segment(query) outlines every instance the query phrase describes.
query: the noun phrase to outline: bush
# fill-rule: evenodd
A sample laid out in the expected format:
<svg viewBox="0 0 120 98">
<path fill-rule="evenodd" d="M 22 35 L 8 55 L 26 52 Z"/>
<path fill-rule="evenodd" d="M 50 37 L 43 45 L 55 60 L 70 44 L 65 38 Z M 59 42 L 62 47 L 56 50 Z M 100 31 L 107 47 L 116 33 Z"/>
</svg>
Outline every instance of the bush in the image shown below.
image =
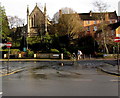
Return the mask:
<svg viewBox="0 0 120 98">
<path fill-rule="evenodd" d="M 1 49 L 0 52 L 1 50 L 2 54 L 7 54 L 8 53 L 8 49 Z"/>
<path fill-rule="evenodd" d="M 68 51 L 67 50 L 65 54 L 69 56 L 72 54 Z"/>
<path fill-rule="evenodd" d="M 55 49 L 51 49 L 50 52 L 53 53 L 60 53 L 59 50 Z"/>
<path fill-rule="evenodd" d="M 20 53 L 20 50 L 18 49 L 11 49 L 10 52 L 11 50 L 11 54 L 18 54 L 19 51 Z"/>
<path fill-rule="evenodd" d="M 96 57 L 103 57 L 104 54 L 102 53 L 98 53 L 97 52 Z"/>
<path fill-rule="evenodd" d="M 29 50 L 27 51 L 28 57 L 33 57 L 34 53 L 33 51 Z"/>
<path fill-rule="evenodd" d="M 71 58 L 71 53 L 69 51 L 65 51 L 64 54 L 64 58 L 69 59 Z"/>
</svg>

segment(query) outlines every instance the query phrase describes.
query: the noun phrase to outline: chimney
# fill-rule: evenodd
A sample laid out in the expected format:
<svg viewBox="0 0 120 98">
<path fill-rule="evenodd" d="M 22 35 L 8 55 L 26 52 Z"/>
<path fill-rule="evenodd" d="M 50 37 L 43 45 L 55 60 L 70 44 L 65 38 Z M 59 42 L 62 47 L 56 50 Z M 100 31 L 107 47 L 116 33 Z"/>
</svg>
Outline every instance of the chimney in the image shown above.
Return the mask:
<svg viewBox="0 0 120 98">
<path fill-rule="evenodd" d="M 59 10 L 59 17 L 63 16 L 62 15 L 62 10 Z"/>
<path fill-rule="evenodd" d="M 90 13 L 90 17 L 92 17 L 92 11 L 88 12 Z"/>
<path fill-rule="evenodd" d="M 109 15 L 107 11 L 105 14 L 105 21 L 109 21 Z"/>
</svg>

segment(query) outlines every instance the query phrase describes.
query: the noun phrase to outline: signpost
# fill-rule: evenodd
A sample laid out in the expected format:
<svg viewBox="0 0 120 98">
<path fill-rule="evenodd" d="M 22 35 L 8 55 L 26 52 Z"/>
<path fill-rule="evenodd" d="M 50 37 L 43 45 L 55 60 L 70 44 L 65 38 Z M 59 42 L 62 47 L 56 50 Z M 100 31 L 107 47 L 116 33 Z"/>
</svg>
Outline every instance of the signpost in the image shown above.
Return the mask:
<svg viewBox="0 0 120 98">
<path fill-rule="evenodd" d="M 120 42 L 120 37 L 115 37 L 114 42 Z"/>
<path fill-rule="evenodd" d="M 117 56 L 118 66 L 118 74 L 119 72 L 119 43 L 117 43 L 118 45 L 118 52 Z M 120 42 L 120 37 L 115 37 L 114 42 Z"/>
<path fill-rule="evenodd" d="M 6 45 L 9 50 L 8 53 L 8 60 L 7 71 L 7 75 L 9 72 L 9 64 L 10 52 L 10 47 L 12 47 L 12 43 L 11 42 L 7 42 Z"/>
</svg>

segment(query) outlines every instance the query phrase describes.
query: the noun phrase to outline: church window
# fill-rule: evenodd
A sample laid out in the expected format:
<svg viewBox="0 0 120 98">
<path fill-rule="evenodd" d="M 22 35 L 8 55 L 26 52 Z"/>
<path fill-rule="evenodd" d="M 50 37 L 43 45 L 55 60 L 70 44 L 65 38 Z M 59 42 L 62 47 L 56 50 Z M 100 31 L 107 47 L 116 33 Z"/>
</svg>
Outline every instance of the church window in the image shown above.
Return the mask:
<svg viewBox="0 0 120 98">
<path fill-rule="evenodd" d="M 32 28 L 34 24 L 33 16 L 32 19 Z"/>
<path fill-rule="evenodd" d="M 36 25 L 36 16 L 34 14 L 34 28 Z"/>
</svg>

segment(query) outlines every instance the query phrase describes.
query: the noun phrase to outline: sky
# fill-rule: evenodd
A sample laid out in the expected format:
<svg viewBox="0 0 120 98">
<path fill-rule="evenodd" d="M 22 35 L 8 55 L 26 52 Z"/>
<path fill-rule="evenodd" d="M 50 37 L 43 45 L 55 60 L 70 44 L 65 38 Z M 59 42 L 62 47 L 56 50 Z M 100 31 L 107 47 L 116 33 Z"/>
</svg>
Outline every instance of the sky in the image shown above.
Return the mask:
<svg viewBox="0 0 120 98">
<path fill-rule="evenodd" d="M 47 15 L 52 19 L 54 14 L 59 11 L 59 9 L 66 7 L 72 8 L 75 11 L 79 13 L 84 13 L 89 12 L 89 11 L 94 9 L 93 4 L 93 2 L 97 1 L 95 0 L 0 0 L 2 6 L 4 6 L 6 11 L 7 16 L 17 16 L 22 19 L 25 19 L 26 22 L 26 14 L 27 16 L 26 12 L 27 6 L 28 4 L 29 6 L 30 13 L 34 8 L 34 7 L 36 4 L 37 2 L 40 7 L 41 5 L 41 10 L 44 6 L 46 2 L 47 11 Z M 108 4 L 109 5 L 110 5 L 109 9 L 107 10 L 111 12 L 116 10 L 118 14 L 118 3 L 120 0 L 100 0 Z"/>
</svg>

